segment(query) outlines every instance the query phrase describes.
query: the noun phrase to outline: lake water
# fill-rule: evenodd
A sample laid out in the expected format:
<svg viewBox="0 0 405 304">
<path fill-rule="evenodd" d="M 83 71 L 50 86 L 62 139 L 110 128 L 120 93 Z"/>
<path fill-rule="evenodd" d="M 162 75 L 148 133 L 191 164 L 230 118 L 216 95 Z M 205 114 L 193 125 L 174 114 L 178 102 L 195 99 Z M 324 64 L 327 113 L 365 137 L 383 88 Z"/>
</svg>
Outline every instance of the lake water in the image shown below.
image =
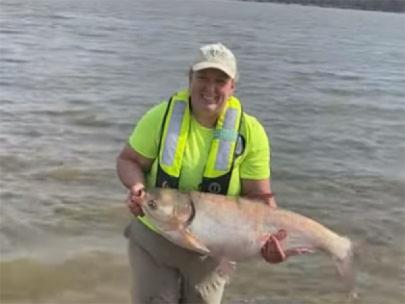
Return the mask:
<svg viewBox="0 0 405 304">
<path fill-rule="evenodd" d="M 0 250 L 0 302 L 6 303 L 129 303 L 129 287 L 126 242 L 121 233 L 130 216 L 123 204 L 127 193 L 115 175 L 115 159 L 137 120 L 151 106 L 187 85 L 187 70 L 197 48 L 204 43 L 221 41 L 233 50 L 239 61 L 241 77 L 236 93 L 244 103 L 245 111 L 259 117 L 271 139 L 273 189 L 281 206 L 307 215 L 362 244 L 358 267 L 359 304 L 405 303 L 405 215 L 405 15 L 398 14 L 234 1 L 81 0 L 2 0 L 0 6 L 0 146 L 1 195 Z M 260 262 L 241 265 L 226 292 L 224 303 L 270 303 L 274 304 L 319 303 L 344 303 L 345 295 L 331 261 L 324 254 L 292 259 L 285 263 L 273 266 Z"/>
</svg>

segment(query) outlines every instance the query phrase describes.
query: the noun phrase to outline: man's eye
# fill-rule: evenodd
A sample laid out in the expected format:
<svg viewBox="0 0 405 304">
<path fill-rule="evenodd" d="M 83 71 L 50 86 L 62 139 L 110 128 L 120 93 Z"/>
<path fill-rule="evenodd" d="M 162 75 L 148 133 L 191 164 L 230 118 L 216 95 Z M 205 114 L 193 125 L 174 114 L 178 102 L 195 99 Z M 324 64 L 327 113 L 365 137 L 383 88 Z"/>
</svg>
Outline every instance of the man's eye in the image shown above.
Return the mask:
<svg viewBox="0 0 405 304">
<path fill-rule="evenodd" d="M 226 84 L 228 80 L 228 78 L 217 78 L 216 81 L 218 84 Z"/>
<path fill-rule="evenodd" d="M 149 200 L 147 203 L 148 207 L 154 210 L 157 209 L 157 205 L 156 201 L 152 200 Z"/>
</svg>

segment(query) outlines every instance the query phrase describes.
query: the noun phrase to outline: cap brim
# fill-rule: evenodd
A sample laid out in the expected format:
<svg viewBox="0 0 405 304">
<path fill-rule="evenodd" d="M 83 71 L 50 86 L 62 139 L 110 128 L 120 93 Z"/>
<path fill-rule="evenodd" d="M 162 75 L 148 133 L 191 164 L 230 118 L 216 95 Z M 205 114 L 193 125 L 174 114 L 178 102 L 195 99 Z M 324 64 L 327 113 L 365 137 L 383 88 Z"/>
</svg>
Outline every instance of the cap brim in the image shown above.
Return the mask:
<svg viewBox="0 0 405 304">
<path fill-rule="evenodd" d="M 205 69 L 212 68 L 220 70 L 227 74 L 230 78 L 235 79 L 235 72 L 231 71 L 230 70 L 230 69 L 223 65 L 218 63 L 210 62 L 201 62 L 192 66 L 192 70 L 195 71 L 199 71 Z"/>
</svg>

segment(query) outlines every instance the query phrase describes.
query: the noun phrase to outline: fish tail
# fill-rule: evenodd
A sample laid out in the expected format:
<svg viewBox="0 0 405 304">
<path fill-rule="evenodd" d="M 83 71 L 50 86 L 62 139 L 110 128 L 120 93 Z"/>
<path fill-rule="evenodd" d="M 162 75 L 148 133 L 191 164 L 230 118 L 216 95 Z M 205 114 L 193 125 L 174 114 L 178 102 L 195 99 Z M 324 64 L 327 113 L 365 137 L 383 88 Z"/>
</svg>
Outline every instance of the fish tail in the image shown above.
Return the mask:
<svg viewBox="0 0 405 304">
<path fill-rule="evenodd" d="M 335 257 L 335 262 L 338 274 L 340 275 L 344 284 L 345 288 L 348 293 L 348 303 L 351 303 L 358 298 L 357 292 L 355 287 L 356 283 L 356 274 L 354 262 L 354 252 L 353 243 L 347 239 L 348 243 L 347 249 L 343 258 Z"/>
</svg>

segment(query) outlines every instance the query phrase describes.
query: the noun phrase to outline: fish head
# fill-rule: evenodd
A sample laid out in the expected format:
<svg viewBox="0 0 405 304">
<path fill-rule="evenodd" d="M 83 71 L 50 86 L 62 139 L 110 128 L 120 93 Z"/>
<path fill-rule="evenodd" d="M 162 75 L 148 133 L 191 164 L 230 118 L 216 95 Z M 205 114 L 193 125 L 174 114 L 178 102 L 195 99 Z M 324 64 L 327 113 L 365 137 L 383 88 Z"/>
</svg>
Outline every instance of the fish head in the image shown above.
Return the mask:
<svg viewBox="0 0 405 304">
<path fill-rule="evenodd" d="M 159 231 L 170 231 L 182 229 L 189 225 L 194 213 L 192 202 L 188 194 L 172 189 L 155 188 L 155 189 L 150 190 L 146 193 L 145 197 L 141 203 L 141 207 L 144 213 Z"/>
</svg>

